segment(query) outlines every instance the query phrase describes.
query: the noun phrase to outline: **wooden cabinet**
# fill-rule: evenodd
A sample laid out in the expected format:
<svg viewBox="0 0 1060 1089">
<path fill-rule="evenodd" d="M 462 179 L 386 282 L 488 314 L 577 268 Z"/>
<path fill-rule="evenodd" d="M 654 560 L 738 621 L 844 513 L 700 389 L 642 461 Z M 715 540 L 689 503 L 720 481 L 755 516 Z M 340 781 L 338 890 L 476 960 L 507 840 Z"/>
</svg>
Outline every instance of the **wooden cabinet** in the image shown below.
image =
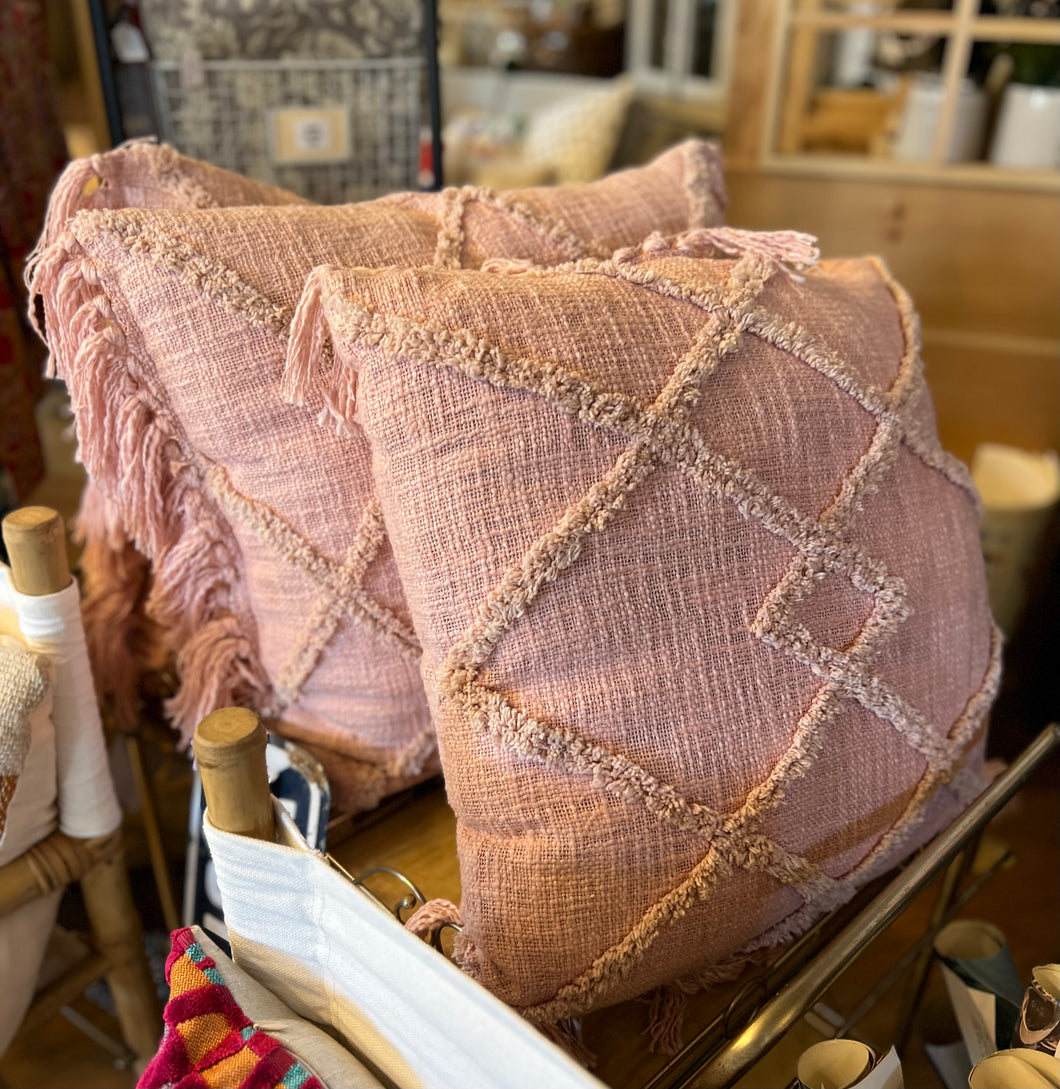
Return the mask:
<svg viewBox="0 0 1060 1089">
<path fill-rule="evenodd" d="M 868 154 L 818 154 L 786 141 L 807 95 L 788 97 L 805 35 L 852 24 L 932 27 L 944 38 L 943 69 L 960 79 L 971 43 L 989 33 L 1040 41 L 1060 34 L 1056 20 L 1005 20 L 976 14 L 979 0 L 956 0 L 948 11 L 904 12 L 891 2 L 873 5 L 891 14 L 853 15 L 854 4 L 798 1 L 741 0 L 724 146 L 732 225 L 761 229 L 796 228 L 818 235 L 825 257 L 878 253 L 910 292 L 922 317 L 925 361 L 945 445 L 966 460 L 980 441 L 998 441 L 1033 449 L 1060 448 L 1060 336 L 1060 171 L 1012 171 L 983 162 L 957 163 L 942 161 L 954 115 L 943 108 L 932 159 L 922 162 L 895 161 Z"/>
</svg>

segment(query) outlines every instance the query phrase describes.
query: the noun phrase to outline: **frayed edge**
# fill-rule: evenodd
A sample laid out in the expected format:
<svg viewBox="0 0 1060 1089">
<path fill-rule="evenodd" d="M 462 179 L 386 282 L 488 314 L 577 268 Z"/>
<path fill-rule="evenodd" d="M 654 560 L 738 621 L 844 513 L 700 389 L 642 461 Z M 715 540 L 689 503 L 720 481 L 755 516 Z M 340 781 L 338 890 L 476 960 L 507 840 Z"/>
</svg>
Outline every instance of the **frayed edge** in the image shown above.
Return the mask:
<svg viewBox="0 0 1060 1089">
<path fill-rule="evenodd" d="M 109 701 L 117 728 L 125 733 L 137 729 L 141 708 L 138 690 L 139 677 L 162 663 L 165 655 L 163 631 L 148 618 L 144 607 L 151 588 L 150 564 L 123 532 L 119 515 L 92 480 L 84 490 L 76 524 L 76 537 L 84 544 L 80 564 L 82 579 L 82 617 L 96 691 L 102 701 Z"/>
<path fill-rule="evenodd" d="M 334 344 L 328 318 L 325 294 L 333 288 L 337 268 L 322 266 L 313 270 L 308 277 L 291 323 L 284 369 L 280 387 L 280 396 L 288 404 L 303 406 L 310 402 L 323 402 L 316 421 L 323 427 L 331 427 L 339 437 L 351 437 L 354 432 L 353 422 L 356 411 L 357 372 L 335 359 Z"/>
<path fill-rule="evenodd" d="M 312 269 L 308 276 L 291 322 L 283 374 L 280 385 L 280 397 L 290 405 L 303 406 L 314 391 L 322 383 L 321 354 L 325 344 L 330 339 L 324 308 L 325 281 L 338 271 L 328 265 Z"/>
<path fill-rule="evenodd" d="M 682 977 L 656 988 L 651 994 L 647 1025 L 645 1031 L 649 1038 L 649 1048 L 654 1053 L 670 1057 L 678 1053 L 684 1045 L 683 1035 L 684 1023 L 690 997 L 719 984 L 735 980 L 750 968 L 764 965 L 770 958 L 769 950 L 740 951 L 720 963 Z"/>
<path fill-rule="evenodd" d="M 98 271 L 71 232 L 66 232 L 40 255 L 29 288 L 43 299 L 48 321 L 50 348 L 57 372 L 67 383 L 78 424 L 81 458 L 99 485 L 106 488 L 125 532 L 153 565 L 154 581 L 146 610 L 171 638 L 182 689 L 166 706 L 186 745 L 199 719 L 219 706 L 246 705 L 266 715 L 272 710 L 271 688 L 251 636 L 254 621 L 235 618 L 231 611 L 231 589 L 237 582 L 237 546 L 226 523 L 216 515 L 202 487 L 201 472 L 177 440 L 176 431 L 144 377 L 145 368 L 128 343 L 100 283 Z"/>
<path fill-rule="evenodd" d="M 735 257 L 755 255 L 765 259 L 794 281 L 801 282 L 798 272 L 816 265 L 821 256 L 816 237 L 800 232 L 792 231 L 762 232 L 723 227 L 701 227 L 673 236 L 664 236 L 656 231 L 638 246 L 621 248 L 613 256 L 614 264 L 627 264 L 644 257 L 675 256 L 705 257 L 717 253 Z"/>
<path fill-rule="evenodd" d="M 588 1069 L 594 1068 L 598 1062 L 598 1056 L 584 1044 L 581 1020 L 574 1018 L 566 1018 L 554 1023 L 536 1026 L 543 1035 L 566 1052 L 577 1062 Z"/>
<path fill-rule="evenodd" d="M 649 1047 L 652 1053 L 670 1056 L 677 1054 L 681 1049 L 683 1042 L 683 1026 L 689 996 L 673 983 L 657 987 L 651 994 L 646 1032 L 649 1038 Z"/>
</svg>

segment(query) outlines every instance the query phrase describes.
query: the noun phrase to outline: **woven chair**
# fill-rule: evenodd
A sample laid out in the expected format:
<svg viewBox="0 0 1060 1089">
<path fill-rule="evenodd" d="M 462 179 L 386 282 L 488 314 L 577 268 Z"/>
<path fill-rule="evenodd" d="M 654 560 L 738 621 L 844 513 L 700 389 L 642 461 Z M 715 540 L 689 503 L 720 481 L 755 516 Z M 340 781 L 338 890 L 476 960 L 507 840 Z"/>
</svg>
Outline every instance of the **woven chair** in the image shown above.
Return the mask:
<svg viewBox="0 0 1060 1089">
<path fill-rule="evenodd" d="M 0 848 L 0 962 L 5 967 L 0 1026 L 0 1053 L 17 1031 L 39 1025 L 98 978 L 106 977 L 126 1044 L 142 1065 L 154 1054 L 162 1026 L 158 1001 L 146 958 L 140 921 L 133 903 L 123 856 L 120 809 L 115 796 L 80 623 L 79 596 L 68 566 L 62 518 L 52 510 L 37 507 L 15 511 L 3 521 L 3 535 L 12 566 L 0 568 L 0 645 L 21 660 L 30 671 L 38 667 L 51 690 L 34 710 L 34 725 L 21 744 L 22 766 L 6 769 L 7 817 Z M 34 996 L 36 975 L 63 889 L 79 881 L 91 929 L 91 953 Z M 18 826 L 18 817 L 28 809 L 35 812 L 33 830 Z M 0 708 L 8 707 L 16 694 L 10 688 L 0 692 Z M 0 752 L 19 750 L 18 744 L 4 746 L 0 738 Z M 5 726 L 18 717 L 8 713 Z"/>
</svg>

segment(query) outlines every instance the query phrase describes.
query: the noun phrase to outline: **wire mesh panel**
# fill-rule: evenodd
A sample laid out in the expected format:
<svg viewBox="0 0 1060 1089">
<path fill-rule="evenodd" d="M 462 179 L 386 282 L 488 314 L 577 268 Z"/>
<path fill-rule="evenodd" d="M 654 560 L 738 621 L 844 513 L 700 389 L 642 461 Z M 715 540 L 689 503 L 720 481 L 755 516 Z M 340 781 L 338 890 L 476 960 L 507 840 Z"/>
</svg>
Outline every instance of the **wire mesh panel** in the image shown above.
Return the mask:
<svg viewBox="0 0 1060 1089">
<path fill-rule="evenodd" d="M 367 198 L 396 190 L 417 188 L 421 123 L 426 116 L 425 62 L 419 58 L 389 58 L 351 61 L 202 61 L 192 65 L 154 61 L 152 71 L 161 137 L 182 152 L 259 180 L 287 188 L 319 203 L 337 203 Z"/>
</svg>

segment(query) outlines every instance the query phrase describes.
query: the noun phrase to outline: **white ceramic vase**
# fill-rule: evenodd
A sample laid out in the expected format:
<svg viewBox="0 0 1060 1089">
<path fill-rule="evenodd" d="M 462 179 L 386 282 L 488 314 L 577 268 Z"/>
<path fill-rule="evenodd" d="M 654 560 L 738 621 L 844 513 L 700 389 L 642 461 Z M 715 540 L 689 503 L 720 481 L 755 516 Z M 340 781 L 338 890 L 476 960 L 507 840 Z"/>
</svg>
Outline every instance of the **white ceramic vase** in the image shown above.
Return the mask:
<svg viewBox="0 0 1060 1089">
<path fill-rule="evenodd" d="M 915 73 L 911 79 L 894 147 L 894 157 L 903 160 L 929 160 L 933 153 L 936 133 L 940 119 L 944 93 L 942 79 L 935 73 Z M 968 79 L 961 82 L 954 125 L 945 157 L 946 162 L 958 162 L 976 159 L 980 155 L 986 118 L 986 99 L 982 90 Z"/>
<path fill-rule="evenodd" d="M 990 159 L 996 165 L 1013 168 L 1032 169 L 1060 169 L 1060 87 L 1044 87 L 1015 83 L 1010 83 L 1005 89 L 991 148 Z"/>
</svg>

